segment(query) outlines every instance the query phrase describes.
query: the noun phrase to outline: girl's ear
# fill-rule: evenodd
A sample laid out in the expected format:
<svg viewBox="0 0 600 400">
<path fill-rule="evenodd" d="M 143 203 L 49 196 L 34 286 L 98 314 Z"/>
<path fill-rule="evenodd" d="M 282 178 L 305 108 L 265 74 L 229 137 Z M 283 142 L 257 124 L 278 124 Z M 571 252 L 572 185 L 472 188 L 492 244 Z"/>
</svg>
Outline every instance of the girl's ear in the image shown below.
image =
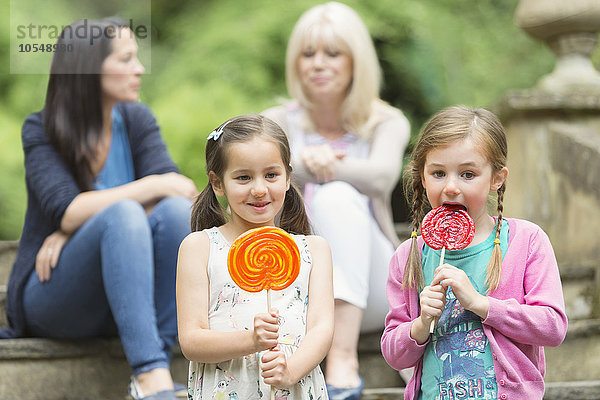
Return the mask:
<svg viewBox="0 0 600 400">
<path fill-rule="evenodd" d="M 492 179 L 490 187 L 490 190 L 495 191 L 496 191 L 503 185 L 507 178 L 509 172 L 507 167 L 503 167 L 502 169 L 494 173 Z"/>
<path fill-rule="evenodd" d="M 291 183 L 291 179 L 289 175 L 290 174 L 288 174 L 286 182 L 286 192 L 290 189 Z"/>
<path fill-rule="evenodd" d="M 219 178 L 213 171 L 209 171 L 208 175 L 209 181 L 213 189 L 213 191 L 218 197 L 224 196 L 224 189 L 222 183 L 222 182 Z"/>
</svg>

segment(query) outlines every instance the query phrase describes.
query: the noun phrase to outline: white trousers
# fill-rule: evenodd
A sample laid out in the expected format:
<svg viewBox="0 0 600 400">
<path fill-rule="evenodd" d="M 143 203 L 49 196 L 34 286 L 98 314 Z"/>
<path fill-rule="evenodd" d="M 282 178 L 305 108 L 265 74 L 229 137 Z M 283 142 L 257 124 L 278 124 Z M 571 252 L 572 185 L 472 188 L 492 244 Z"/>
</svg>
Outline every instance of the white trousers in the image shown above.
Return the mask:
<svg viewBox="0 0 600 400">
<path fill-rule="evenodd" d="M 325 238 L 331 247 L 333 262 L 334 297 L 350 303 L 364 310 L 361 332 L 382 330 L 389 307 L 386 296 L 386 286 L 389 263 L 394 251 L 393 245 L 381 231 L 369 208 L 369 198 L 359 192 L 351 185 L 344 182 L 337 181 L 316 186 L 308 205 L 310 218 L 314 233 Z"/>
</svg>

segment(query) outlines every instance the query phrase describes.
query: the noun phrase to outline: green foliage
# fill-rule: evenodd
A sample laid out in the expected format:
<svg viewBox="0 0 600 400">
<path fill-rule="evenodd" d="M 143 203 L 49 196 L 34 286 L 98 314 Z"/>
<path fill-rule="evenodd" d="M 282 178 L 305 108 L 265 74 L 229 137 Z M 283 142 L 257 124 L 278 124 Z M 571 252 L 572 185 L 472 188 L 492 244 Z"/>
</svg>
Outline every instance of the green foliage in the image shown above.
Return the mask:
<svg viewBox="0 0 600 400">
<path fill-rule="evenodd" d="M 286 97 L 284 61 L 287 39 L 296 21 L 303 11 L 320 2 L 312 0 L 254 0 L 250 2 L 235 0 L 208 0 L 186 3 L 176 3 L 165 0 L 152 0 L 152 30 L 151 73 L 144 76 L 141 97 L 154 111 L 172 155 L 183 172 L 195 180 L 200 189 L 205 186 L 204 148 L 207 135 L 222 122 L 235 115 L 259 112 Z M 400 3 L 396 0 L 347 0 L 347 4 L 354 8 L 366 21 L 375 42 L 384 74 L 383 98 L 404 111 L 411 122 L 414 136 L 429 116 L 441 107 L 459 103 L 481 106 L 491 105 L 508 89 L 532 87 L 539 77 L 553 69 L 554 57 L 544 45 L 531 39 L 514 25 L 513 14 L 518 0 L 408 0 Z M 20 143 L 20 127 L 27 114 L 39 110 L 43 105 L 47 75 L 10 75 L 8 53 L 0 52 L 0 161 L 0 239 L 15 239 L 19 237 L 26 203 L 22 154 Z M 0 48 L 6 49 L 10 46 L 8 1 L 0 5 Z M 67 10 L 48 7 L 55 16 Z M 52 0 L 52 4 L 63 4 L 61 0 Z M 596 64 L 600 59 L 597 51 L 594 57 Z"/>
<path fill-rule="evenodd" d="M 0 216 L 2 216 L 0 223 L 0 239 L 15 239 L 19 237 L 24 217 L 24 213 L 26 202 L 25 175 L 23 167 L 23 154 L 21 150 L 20 137 L 20 123 L 9 115 L 4 110 L 0 109 L 0 131 L 2 134 L 0 137 L 0 169 L 2 172 L 0 175 Z"/>
</svg>

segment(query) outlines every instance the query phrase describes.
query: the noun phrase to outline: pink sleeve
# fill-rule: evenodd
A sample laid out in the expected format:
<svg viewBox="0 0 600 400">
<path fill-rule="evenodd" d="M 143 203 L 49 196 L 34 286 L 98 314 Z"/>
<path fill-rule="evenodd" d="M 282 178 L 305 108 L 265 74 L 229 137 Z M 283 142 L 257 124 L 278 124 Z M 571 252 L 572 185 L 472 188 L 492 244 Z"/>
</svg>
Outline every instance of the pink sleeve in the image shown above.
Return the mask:
<svg viewBox="0 0 600 400">
<path fill-rule="evenodd" d="M 558 266 L 549 238 L 537 225 L 537 229 L 525 237 L 515 238 L 510 245 L 504 260 L 501 286 L 489 296 L 490 306 L 487 318 L 483 322 L 515 341 L 524 344 L 544 346 L 557 346 L 563 341 L 566 334 L 567 324 L 563 295 Z"/>
<path fill-rule="evenodd" d="M 394 254 L 390 262 L 386 293 L 390 307 L 390 311 L 386 317 L 385 328 L 381 340 L 381 347 L 382 353 L 388 364 L 395 369 L 399 370 L 413 366 L 422 358 L 426 344 L 420 345 L 410 336 L 411 322 L 420 315 L 418 294 L 416 289 L 402 289 L 402 282 L 404 269 L 410 246 L 410 239 L 400 245 Z"/>
</svg>

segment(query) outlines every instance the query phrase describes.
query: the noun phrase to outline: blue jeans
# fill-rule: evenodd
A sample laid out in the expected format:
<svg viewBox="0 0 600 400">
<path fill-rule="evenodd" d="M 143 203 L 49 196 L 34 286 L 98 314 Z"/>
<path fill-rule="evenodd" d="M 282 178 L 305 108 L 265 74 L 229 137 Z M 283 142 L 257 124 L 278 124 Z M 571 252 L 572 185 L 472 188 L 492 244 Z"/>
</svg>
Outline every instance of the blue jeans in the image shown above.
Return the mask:
<svg viewBox="0 0 600 400">
<path fill-rule="evenodd" d="M 53 269 L 49 281 L 41 283 L 34 269 L 24 289 L 24 309 L 28 331 L 35 336 L 55 338 L 80 338 L 106 336 L 120 336 L 124 351 L 135 375 L 160 367 L 169 368 L 171 353 L 177 334 L 175 287 L 177 256 L 180 243 L 190 231 L 191 202 L 183 198 L 165 198 L 157 204 L 148 216 L 137 201 L 123 200 L 108 207 L 85 222 L 62 249 L 57 266 Z"/>
</svg>

